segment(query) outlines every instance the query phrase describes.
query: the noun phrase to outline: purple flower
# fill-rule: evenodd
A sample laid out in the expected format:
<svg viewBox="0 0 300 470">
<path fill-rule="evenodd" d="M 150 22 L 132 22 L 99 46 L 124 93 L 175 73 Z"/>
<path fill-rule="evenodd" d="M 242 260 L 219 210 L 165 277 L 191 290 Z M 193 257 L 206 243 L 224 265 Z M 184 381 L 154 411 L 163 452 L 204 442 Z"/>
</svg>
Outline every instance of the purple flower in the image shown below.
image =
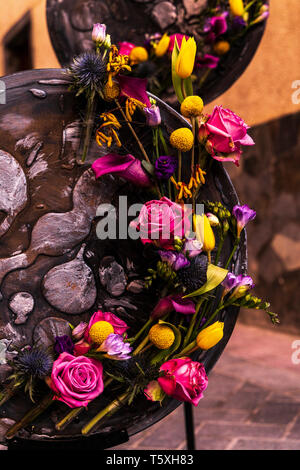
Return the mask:
<svg viewBox="0 0 300 470">
<path fill-rule="evenodd" d="M 62 335 L 64 336 L 59 336 L 55 337 L 55 341 L 54 348 L 55 352 L 59 355 L 65 352 L 70 353 L 68 354 L 73 354 L 74 349 L 74 345 L 71 339 L 68 335 Z"/>
<path fill-rule="evenodd" d="M 172 156 L 161 156 L 156 160 L 155 165 L 155 173 L 157 178 L 160 179 L 166 180 L 170 178 L 173 174 L 177 168 L 178 164 L 178 161 L 176 157 Z"/>
<path fill-rule="evenodd" d="M 190 266 L 190 262 L 187 259 L 182 253 L 174 252 L 175 251 L 160 250 L 159 253 L 160 257 L 163 262 L 167 262 L 171 268 L 175 271 L 177 271 L 182 268 Z"/>
<path fill-rule="evenodd" d="M 217 67 L 220 60 L 219 57 L 214 56 L 209 54 L 205 54 L 205 55 L 201 57 L 199 55 L 196 59 L 195 66 L 196 69 L 207 68 L 213 69 Z"/>
<path fill-rule="evenodd" d="M 187 239 L 184 245 L 183 252 L 189 256 L 189 258 L 193 258 L 199 255 L 202 251 L 203 243 L 199 241 L 196 239 Z"/>
<path fill-rule="evenodd" d="M 228 15 L 228 12 L 224 12 L 224 13 L 218 16 L 215 16 L 207 20 L 204 26 L 204 32 L 207 33 L 206 41 L 209 42 L 214 42 L 218 36 L 219 36 L 223 34 L 227 31 L 227 23 L 226 19 Z"/>
<path fill-rule="evenodd" d="M 256 217 L 256 211 L 250 209 L 248 205 L 242 205 L 244 206 L 236 205 L 233 208 L 232 215 L 236 218 L 237 224 L 237 236 L 239 239 L 241 232 L 248 222 L 252 220 Z"/>
<path fill-rule="evenodd" d="M 104 24 L 96 23 L 98 24 L 94 24 L 92 34 L 92 40 L 97 43 L 101 44 L 104 43 L 104 42 L 106 38 L 106 25 Z"/>
<path fill-rule="evenodd" d="M 125 343 L 122 336 L 118 334 L 110 334 L 102 344 L 99 350 L 104 351 L 109 355 L 111 359 L 116 360 L 126 360 L 131 358 L 130 354 L 132 349 L 129 343 Z"/>
<path fill-rule="evenodd" d="M 145 109 L 143 110 L 146 117 L 146 124 L 153 127 L 157 126 L 161 124 L 161 116 L 159 107 L 155 105 L 150 106 L 152 107 L 143 108 Z"/>
<path fill-rule="evenodd" d="M 172 295 L 160 299 L 158 303 L 154 309 L 151 314 L 151 318 L 158 319 L 171 312 L 175 310 L 176 312 L 181 313 L 187 315 L 193 315 L 195 312 L 195 306 L 194 302 L 188 299 L 184 299 L 179 295 Z"/>
<path fill-rule="evenodd" d="M 250 276 L 238 275 L 236 279 L 234 289 L 232 293 L 229 298 L 232 299 L 237 299 L 242 297 L 251 289 L 255 286 L 253 280 Z"/>
<path fill-rule="evenodd" d="M 233 18 L 232 25 L 232 30 L 235 32 L 239 32 L 245 28 L 246 27 L 246 23 L 244 19 L 241 17 L 236 16 L 236 17 Z"/>
<path fill-rule="evenodd" d="M 231 290 L 237 285 L 238 281 L 238 276 L 234 275 L 233 273 L 229 272 L 225 279 L 221 284 L 224 288 L 227 294 L 230 290 Z"/>
</svg>

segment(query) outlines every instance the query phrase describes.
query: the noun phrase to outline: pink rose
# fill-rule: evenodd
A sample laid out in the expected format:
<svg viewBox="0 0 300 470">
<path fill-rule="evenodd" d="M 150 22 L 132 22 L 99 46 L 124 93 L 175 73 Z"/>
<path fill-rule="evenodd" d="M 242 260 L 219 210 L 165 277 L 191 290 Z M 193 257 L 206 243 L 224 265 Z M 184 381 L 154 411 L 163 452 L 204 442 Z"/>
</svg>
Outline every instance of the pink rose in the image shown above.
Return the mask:
<svg viewBox="0 0 300 470">
<path fill-rule="evenodd" d="M 123 335 L 126 331 L 129 328 L 125 322 L 113 314 L 109 312 L 105 312 L 99 311 L 93 314 L 91 318 L 87 328 L 84 335 L 85 340 L 89 343 L 93 343 L 92 342 L 89 337 L 89 331 L 93 324 L 100 321 L 105 321 L 111 324 L 114 329 L 114 334 Z"/>
<path fill-rule="evenodd" d="M 161 366 L 160 371 L 164 371 L 164 376 L 158 378 L 158 382 L 163 391 L 168 395 L 180 401 L 186 401 L 191 403 L 196 406 L 197 406 L 200 400 L 203 396 L 203 392 L 207 387 L 208 381 L 204 367 L 201 363 L 192 361 L 190 358 L 181 358 L 179 359 L 173 359 L 168 361 Z"/>
<path fill-rule="evenodd" d="M 131 222 L 131 226 L 140 232 L 140 238 L 143 243 L 157 243 L 161 248 L 168 249 L 172 249 L 175 236 L 176 237 L 183 238 L 190 228 L 190 220 L 182 207 L 178 204 L 165 197 L 158 200 L 149 201 L 143 205 L 137 220 Z"/>
<path fill-rule="evenodd" d="M 101 362 L 84 356 L 76 357 L 68 353 L 62 353 L 54 363 L 51 375 L 51 379 L 49 384 L 50 388 L 54 391 L 55 395 L 54 399 L 61 401 L 65 403 L 72 408 L 87 406 L 90 401 L 94 399 L 102 393 L 104 388 L 103 381 L 103 368 Z"/>
<path fill-rule="evenodd" d="M 221 106 L 216 106 L 213 111 L 206 124 L 207 128 L 209 132 L 207 149 L 212 153 L 213 158 L 223 161 L 233 161 L 238 167 L 238 163 L 241 153 L 241 145 L 254 145 L 253 139 L 246 133 L 249 128 L 242 119 L 229 109 L 225 109 Z M 215 152 L 229 154 L 229 156 L 215 155 Z"/>
</svg>

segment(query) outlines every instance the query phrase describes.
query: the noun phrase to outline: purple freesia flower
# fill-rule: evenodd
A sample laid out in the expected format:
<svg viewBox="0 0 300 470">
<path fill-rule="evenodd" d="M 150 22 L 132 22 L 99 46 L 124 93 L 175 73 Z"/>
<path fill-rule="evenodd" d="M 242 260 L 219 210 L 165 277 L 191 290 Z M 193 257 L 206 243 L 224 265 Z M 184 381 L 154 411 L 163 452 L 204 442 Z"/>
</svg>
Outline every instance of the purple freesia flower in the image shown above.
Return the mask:
<svg viewBox="0 0 300 470">
<path fill-rule="evenodd" d="M 202 251 L 203 243 L 199 241 L 196 239 L 187 239 L 185 242 L 183 249 L 183 252 L 189 256 L 191 258 L 193 258 L 199 255 Z"/>
<path fill-rule="evenodd" d="M 220 59 L 221 58 L 208 54 L 206 54 L 201 57 L 202 56 L 198 56 L 196 59 L 195 66 L 196 69 L 207 68 L 213 69 L 217 67 L 219 63 Z"/>
<path fill-rule="evenodd" d="M 146 172 L 142 169 L 141 161 L 130 155 L 108 154 L 98 159 L 92 164 L 92 168 L 95 174 L 96 178 L 98 178 L 104 175 L 113 173 L 138 186 L 145 187 L 151 186 L 151 181 L 149 177 Z"/>
<path fill-rule="evenodd" d="M 59 355 L 65 352 L 71 354 L 73 354 L 74 349 L 74 345 L 71 339 L 68 335 L 64 335 L 62 336 L 56 336 L 55 339 L 54 349 L 57 354 Z"/>
<path fill-rule="evenodd" d="M 161 156 L 156 160 L 155 165 L 155 173 L 158 179 L 166 180 L 170 178 L 173 174 L 177 168 L 178 164 L 178 161 L 176 157 L 172 156 Z"/>
<path fill-rule="evenodd" d="M 244 296 L 247 292 L 255 286 L 253 280 L 250 276 L 238 275 L 237 277 L 236 284 L 232 293 L 230 296 L 230 299 L 237 299 Z"/>
<path fill-rule="evenodd" d="M 237 222 L 237 236 L 239 239 L 241 232 L 248 222 L 252 220 L 256 217 L 256 211 L 252 210 L 248 205 L 239 206 L 241 205 L 235 205 L 232 212 Z"/>
<path fill-rule="evenodd" d="M 155 105 L 150 106 L 152 107 L 143 108 L 145 109 L 143 110 L 146 117 L 146 124 L 152 127 L 153 127 L 157 126 L 161 124 L 161 116 L 159 107 Z"/>
<path fill-rule="evenodd" d="M 185 256 L 181 253 L 176 252 L 168 250 L 160 250 L 159 253 L 160 256 L 162 261 L 168 263 L 170 267 L 176 271 L 185 267 L 189 267 L 190 263 Z"/>
<path fill-rule="evenodd" d="M 217 37 L 223 34 L 227 31 L 228 28 L 226 19 L 228 15 L 228 11 L 221 14 L 222 15 L 212 17 L 207 20 L 204 26 L 204 32 L 207 33 L 206 40 L 206 42 L 210 42 L 211 43 L 215 41 Z"/>
<path fill-rule="evenodd" d="M 111 359 L 118 360 L 126 360 L 131 358 L 130 354 L 132 349 L 129 343 L 125 343 L 122 336 L 118 334 L 110 334 L 102 344 L 99 350 L 104 351 L 109 355 Z"/>
<path fill-rule="evenodd" d="M 186 315 L 190 315 L 195 313 L 195 303 L 188 299 L 184 299 L 179 295 L 170 295 L 159 300 L 158 304 L 156 306 L 152 312 L 151 318 L 158 319 L 171 312 L 175 310 L 176 312 L 181 313 Z"/>
</svg>

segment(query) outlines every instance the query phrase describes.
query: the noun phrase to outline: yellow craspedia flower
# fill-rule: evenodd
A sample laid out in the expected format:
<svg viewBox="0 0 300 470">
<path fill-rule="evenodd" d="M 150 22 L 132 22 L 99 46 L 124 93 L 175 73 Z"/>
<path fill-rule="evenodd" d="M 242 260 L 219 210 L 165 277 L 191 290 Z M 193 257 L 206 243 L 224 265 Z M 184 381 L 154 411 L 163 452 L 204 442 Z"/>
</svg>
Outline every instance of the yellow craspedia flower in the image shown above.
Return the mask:
<svg viewBox="0 0 300 470">
<path fill-rule="evenodd" d="M 170 42 L 170 37 L 169 37 L 166 32 L 162 37 L 159 42 L 155 48 L 155 54 L 157 57 L 161 57 L 165 55 L 168 49 Z"/>
<path fill-rule="evenodd" d="M 114 81 L 113 81 L 111 86 L 107 81 L 103 89 L 104 100 L 111 101 L 119 97 L 120 92 L 120 88 L 118 83 Z"/>
<path fill-rule="evenodd" d="M 114 329 L 112 325 L 109 322 L 105 321 L 98 321 L 92 325 L 89 331 L 89 337 L 91 338 L 92 342 L 101 345 L 106 338 L 111 334 L 114 333 Z"/>
<path fill-rule="evenodd" d="M 226 54 L 230 49 L 230 45 L 228 41 L 217 41 L 219 42 L 215 43 L 214 48 L 213 48 L 215 53 L 221 56 L 222 55 Z"/>
<path fill-rule="evenodd" d="M 194 142 L 194 138 L 193 134 L 191 130 L 187 128 L 179 128 L 172 132 L 171 136 L 170 137 L 170 142 L 173 147 L 181 151 L 186 152 L 190 150 L 193 146 Z"/>
<path fill-rule="evenodd" d="M 196 43 L 194 38 L 189 38 L 187 41 L 184 36 L 181 46 L 179 54 L 175 65 L 175 69 L 176 73 L 180 78 L 185 79 L 191 76 L 194 69 L 194 66 L 197 48 Z"/>
<path fill-rule="evenodd" d="M 197 240 L 203 244 L 202 250 L 209 253 L 215 248 L 215 237 L 210 222 L 208 218 L 205 214 L 202 215 L 194 214 L 193 218 L 194 232 L 195 230 Z"/>
<path fill-rule="evenodd" d="M 235 16 L 243 16 L 244 13 L 244 9 L 243 0 L 229 0 L 230 9 L 232 14 Z"/>
<path fill-rule="evenodd" d="M 184 99 L 184 100 L 181 105 L 181 113 L 183 116 L 188 118 L 197 117 L 201 115 L 203 108 L 203 100 L 198 96 L 189 96 Z"/>
<path fill-rule="evenodd" d="M 222 322 L 217 321 L 210 326 L 202 330 L 198 335 L 196 340 L 197 344 L 198 347 L 203 350 L 207 350 L 211 348 L 217 344 L 223 337 L 223 335 L 224 323 Z"/>
<path fill-rule="evenodd" d="M 165 325 L 161 324 L 156 324 L 150 329 L 149 334 L 149 341 L 159 349 L 163 350 L 168 349 L 172 346 L 175 340 L 175 335 L 172 329 L 169 327 Z"/>
<path fill-rule="evenodd" d="M 131 64 L 136 64 L 147 61 L 148 59 L 148 54 L 147 50 L 143 47 L 136 47 L 131 50 L 129 57 Z"/>
</svg>

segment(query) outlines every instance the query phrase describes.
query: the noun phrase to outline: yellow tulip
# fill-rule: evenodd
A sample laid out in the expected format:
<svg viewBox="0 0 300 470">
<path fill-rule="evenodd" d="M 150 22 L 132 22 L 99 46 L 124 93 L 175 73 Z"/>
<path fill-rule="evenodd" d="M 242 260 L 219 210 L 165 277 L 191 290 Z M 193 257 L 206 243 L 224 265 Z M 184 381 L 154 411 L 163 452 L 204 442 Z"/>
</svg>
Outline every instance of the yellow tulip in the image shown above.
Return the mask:
<svg viewBox="0 0 300 470">
<path fill-rule="evenodd" d="M 194 214 L 193 218 L 194 226 L 194 232 L 195 230 L 197 240 L 203 244 L 203 251 L 210 253 L 215 247 L 215 237 L 208 218 L 205 214 L 201 215 Z"/>
<path fill-rule="evenodd" d="M 165 33 L 160 40 L 155 49 L 155 54 L 157 57 L 161 57 L 165 55 L 168 49 L 170 42 L 170 37 Z"/>
<path fill-rule="evenodd" d="M 189 38 L 186 42 L 186 38 L 184 36 L 181 46 L 179 54 L 176 62 L 175 69 L 176 73 L 180 78 L 185 79 L 189 77 L 192 73 L 194 69 L 194 66 L 197 48 L 194 38 Z"/>
<path fill-rule="evenodd" d="M 242 17 L 244 13 L 244 9 L 243 0 L 229 0 L 230 7 L 231 13 L 235 16 L 240 16 Z"/>
<path fill-rule="evenodd" d="M 198 347 L 203 350 L 207 350 L 215 346 L 223 337 L 223 335 L 224 323 L 222 322 L 217 321 L 208 327 L 202 330 L 198 335 L 196 340 L 197 344 Z"/>
</svg>

